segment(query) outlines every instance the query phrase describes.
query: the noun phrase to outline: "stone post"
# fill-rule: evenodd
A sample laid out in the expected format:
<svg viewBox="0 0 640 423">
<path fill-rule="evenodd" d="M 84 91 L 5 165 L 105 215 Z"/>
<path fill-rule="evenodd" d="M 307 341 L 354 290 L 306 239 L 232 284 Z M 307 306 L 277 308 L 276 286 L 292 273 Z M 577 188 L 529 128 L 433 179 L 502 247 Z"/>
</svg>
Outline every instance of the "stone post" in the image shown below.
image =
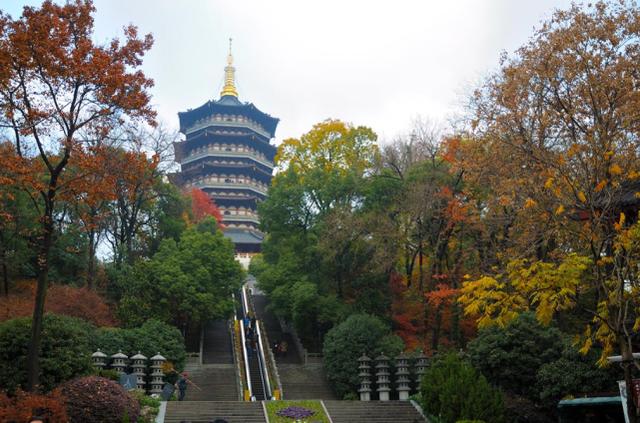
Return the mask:
<svg viewBox="0 0 640 423">
<path fill-rule="evenodd" d="M 419 392 L 422 379 L 422 377 L 426 371 L 428 366 L 428 360 L 424 353 L 420 352 L 415 358 L 415 364 L 414 366 L 415 370 L 416 384 L 416 390 Z"/>
<path fill-rule="evenodd" d="M 409 371 L 409 364 L 408 357 L 404 352 L 396 357 L 396 369 L 395 376 L 397 389 L 399 397 L 399 400 L 405 401 L 409 399 L 410 386 Z"/>
<path fill-rule="evenodd" d="M 104 353 L 99 349 L 97 351 L 93 353 L 91 357 L 94 367 L 99 370 L 103 370 L 105 368 L 106 364 L 107 355 Z"/>
<path fill-rule="evenodd" d="M 378 391 L 380 401 L 389 401 L 390 384 L 389 375 L 389 370 L 388 357 L 381 353 L 376 359 L 377 392 Z"/>
<path fill-rule="evenodd" d="M 120 349 L 118 353 L 114 354 L 111 356 L 112 360 L 111 367 L 120 375 L 125 373 L 125 369 L 127 365 L 126 361 L 128 358 L 125 354 L 124 355 Z"/>
<path fill-rule="evenodd" d="M 146 385 L 145 380 L 146 369 L 147 363 L 147 358 L 138 351 L 138 353 L 131 357 L 132 363 L 131 365 L 132 369 L 132 374 L 136 375 L 137 381 L 137 389 L 141 389 L 144 390 Z"/>
<path fill-rule="evenodd" d="M 358 359 L 359 365 L 359 369 L 360 387 L 358 391 L 360 395 L 360 401 L 370 401 L 371 386 L 370 371 L 371 366 L 370 365 L 371 359 L 364 354 Z"/>
<path fill-rule="evenodd" d="M 151 357 L 151 386 L 150 390 L 151 394 L 160 394 L 162 391 L 164 383 L 163 379 L 164 379 L 163 365 L 166 360 L 162 355 L 158 352 L 155 356 Z"/>
</svg>

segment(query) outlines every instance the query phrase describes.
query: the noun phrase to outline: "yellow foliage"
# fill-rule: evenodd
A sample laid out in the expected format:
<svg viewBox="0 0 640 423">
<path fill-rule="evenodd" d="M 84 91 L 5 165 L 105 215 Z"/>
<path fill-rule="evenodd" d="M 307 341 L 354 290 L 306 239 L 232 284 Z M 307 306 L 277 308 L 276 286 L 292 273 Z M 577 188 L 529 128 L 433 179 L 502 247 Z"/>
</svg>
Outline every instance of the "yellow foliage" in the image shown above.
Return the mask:
<svg viewBox="0 0 640 423">
<path fill-rule="evenodd" d="M 623 173 L 623 171 L 621 167 L 617 164 L 614 164 L 609 168 L 609 172 L 613 175 L 619 175 Z"/>
<path fill-rule="evenodd" d="M 546 181 L 544 185 L 544 187 L 548 189 L 552 187 L 553 183 L 553 178 L 551 177 L 549 177 Z"/>
<path fill-rule="evenodd" d="M 565 209 L 563 205 L 561 205 L 556 209 L 555 213 L 556 215 L 560 215 L 560 214 L 564 213 Z"/>
<path fill-rule="evenodd" d="M 531 199 L 532 198 L 527 198 L 524 205 L 525 208 L 530 208 L 535 206 L 536 204 L 535 200 Z"/>
<path fill-rule="evenodd" d="M 587 200 L 585 195 L 584 192 L 580 191 L 577 195 L 579 200 L 584 203 L 586 203 Z"/>
<path fill-rule="evenodd" d="M 521 259 L 510 261 L 507 266 L 506 273 L 493 276 L 484 276 L 476 280 L 464 283 L 458 301 L 462 304 L 465 315 L 476 317 L 479 327 L 495 324 L 504 325 L 520 313 L 529 310 L 534 310 L 537 318 L 542 324 L 549 324 L 556 312 L 570 309 L 576 305 L 575 300 L 583 275 L 591 262 L 588 258 L 574 254 L 569 254 L 558 264 L 538 261 L 531 263 Z"/>
</svg>

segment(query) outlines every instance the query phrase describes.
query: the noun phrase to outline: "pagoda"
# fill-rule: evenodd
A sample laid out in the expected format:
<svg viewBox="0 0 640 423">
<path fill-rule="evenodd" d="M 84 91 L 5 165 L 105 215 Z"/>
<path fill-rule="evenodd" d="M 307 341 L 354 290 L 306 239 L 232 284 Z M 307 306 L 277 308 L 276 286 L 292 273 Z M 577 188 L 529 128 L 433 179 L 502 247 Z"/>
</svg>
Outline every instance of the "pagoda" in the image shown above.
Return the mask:
<svg viewBox="0 0 640 423">
<path fill-rule="evenodd" d="M 240 101 L 235 84 L 235 71 L 230 41 L 224 84 L 218 100 L 211 100 L 199 107 L 178 113 L 181 133 L 185 135 L 185 140 L 174 144 L 176 161 L 181 165 L 181 171 L 173 178 L 176 183 L 187 189 L 199 188 L 211 197 L 222 213 L 225 236 L 231 239 L 235 245 L 237 254 L 245 258 L 260 251 L 263 235 L 260 231 L 257 204 L 266 197 L 272 176 L 276 148 L 269 142 L 274 136 L 279 120 L 261 111 L 251 103 Z"/>
</svg>

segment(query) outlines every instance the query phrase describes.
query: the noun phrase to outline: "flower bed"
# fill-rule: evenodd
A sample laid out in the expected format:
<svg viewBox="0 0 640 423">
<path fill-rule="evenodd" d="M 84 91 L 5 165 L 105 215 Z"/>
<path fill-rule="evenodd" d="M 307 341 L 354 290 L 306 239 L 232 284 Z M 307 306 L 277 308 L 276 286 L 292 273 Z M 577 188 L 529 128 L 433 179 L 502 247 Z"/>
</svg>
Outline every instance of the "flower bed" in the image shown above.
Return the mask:
<svg viewBox="0 0 640 423">
<path fill-rule="evenodd" d="M 304 401 L 269 401 L 265 402 L 270 423 L 291 423 L 295 422 L 314 423 L 329 423 L 329 420 L 320 402 L 321 401 L 306 400 Z"/>
</svg>

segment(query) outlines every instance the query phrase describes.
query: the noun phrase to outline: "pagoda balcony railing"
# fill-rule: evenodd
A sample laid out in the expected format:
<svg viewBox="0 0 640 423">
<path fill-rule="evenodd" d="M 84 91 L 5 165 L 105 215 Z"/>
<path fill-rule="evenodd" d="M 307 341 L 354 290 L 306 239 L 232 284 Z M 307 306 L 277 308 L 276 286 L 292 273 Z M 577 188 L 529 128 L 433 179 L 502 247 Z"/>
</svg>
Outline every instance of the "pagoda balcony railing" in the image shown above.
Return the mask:
<svg viewBox="0 0 640 423">
<path fill-rule="evenodd" d="M 199 188 L 218 189 L 226 189 L 230 188 L 237 189 L 247 189 L 266 196 L 267 194 L 267 188 L 262 187 L 258 185 L 253 184 L 241 183 L 227 183 L 219 182 L 221 183 L 201 182 L 190 183 L 191 186 L 195 186 Z"/>
<path fill-rule="evenodd" d="M 223 157 L 246 158 L 250 159 L 267 167 L 271 170 L 275 166 L 262 158 L 261 158 L 255 154 L 247 152 L 239 152 L 220 150 L 216 150 L 210 149 L 203 151 L 188 156 L 182 160 L 181 165 L 184 165 L 205 157 Z"/>
<path fill-rule="evenodd" d="M 234 120 L 212 119 L 208 119 L 196 122 L 193 126 L 186 130 L 187 135 L 202 129 L 212 126 L 227 127 L 232 128 L 236 128 L 240 127 L 250 129 L 259 134 L 263 136 L 267 139 L 271 138 L 268 132 L 264 130 L 261 126 L 251 122 Z"/>
<path fill-rule="evenodd" d="M 251 222 L 259 224 L 259 220 L 258 216 L 242 215 L 223 215 L 223 222 L 230 221 Z"/>
</svg>

